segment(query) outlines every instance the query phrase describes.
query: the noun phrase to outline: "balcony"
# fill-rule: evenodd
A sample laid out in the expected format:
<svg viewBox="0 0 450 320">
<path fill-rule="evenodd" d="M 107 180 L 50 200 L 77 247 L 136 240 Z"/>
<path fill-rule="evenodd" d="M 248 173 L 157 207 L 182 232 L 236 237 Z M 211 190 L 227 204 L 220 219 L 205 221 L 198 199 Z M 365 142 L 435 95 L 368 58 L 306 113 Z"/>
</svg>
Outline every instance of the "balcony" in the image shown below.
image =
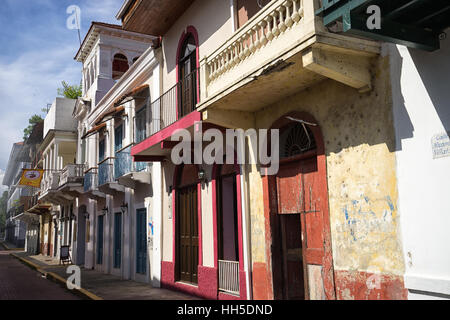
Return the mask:
<svg viewBox="0 0 450 320">
<path fill-rule="evenodd" d="M 152 115 L 150 122 L 147 126 L 142 125 L 142 118 L 144 113 L 135 117 L 136 137 L 136 144 L 131 151 L 132 156 L 136 156 L 136 149 L 139 156 L 135 160 L 147 162 L 159 161 L 166 156 L 168 150 L 160 146 L 161 142 L 169 139 L 174 130 L 181 128 L 192 129 L 195 122 L 201 120 L 200 114 L 196 109 L 199 96 L 199 69 L 192 72 L 182 79 L 175 85 L 149 106 L 150 109 L 148 113 Z"/>
<path fill-rule="evenodd" d="M 114 195 L 118 192 L 125 192 L 124 186 L 120 185 L 115 179 L 114 172 L 114 168 L 115 158 L 108 158 L 104 160 L 99 164 L 98 175 L 98 187 L 99 191 L 109 195 Z"/>
<path fill-rule="evenodd" d="M 116 153 L 116 156 L 114 160 L 114 176 L 118 183 L 126 187 L 135 189 L 136 185 L 136 182 L 147 184 L 150 184 L 150 173 L 146 172 L 147 167 L 147 163 L 143 162 L 134 162 L 131 153 L 131 146 L 130 146 Z"/>
<path fill-rule="evenodd" d="M 362 92 L 371 90 L 370 61 L 380 53 L 379 43 L 327 32 L 320 17 L 316 17 L 315 12 L 319 7 L 317 1 L 287 0 L 273 0 L 254 16 L 215 51 L 200 62 L 201 101 L 196 110 L 203 111 L 203 120 L 227 127 L 233 123 L 238 123 L 242 128 L 249 127 L 246 115 L 255 112 L 297 92 L 312 86 L 327 78 L 339 81 Z"/>
<path fill-rule="evenodd" d="M 98 169 L 96 168 L 92 168 L 85 172 L 83 184 L 83 188 L 84 194 L 86 194 L 88 198 L 95 200 L 97 200 L 100 198 L 104 198 L 105 194 L 99 191 L 98 188 Z"/>
<path fill-rule="evenodd" d="M 59 187 L 59 191 L 69 193 L 75 193 L 79 194 L 83 193 L 83 192 L 85 165 L 80 165 L 70 164 L 65 167 L 62 171 L 60 176 Z"/>
<path fill-rule="evenodd" d="M 71 196 L 60 192 L 59 191 L 61 172 L 60 170 L 46 170 L 44 177 L 41 183 L 41 191 L 39 199 L 38 198 L 39 202 L 45 202 L 53 204 L 58 205 L 63 202 L 70 201 L 75 198 Z"/>
</svg>

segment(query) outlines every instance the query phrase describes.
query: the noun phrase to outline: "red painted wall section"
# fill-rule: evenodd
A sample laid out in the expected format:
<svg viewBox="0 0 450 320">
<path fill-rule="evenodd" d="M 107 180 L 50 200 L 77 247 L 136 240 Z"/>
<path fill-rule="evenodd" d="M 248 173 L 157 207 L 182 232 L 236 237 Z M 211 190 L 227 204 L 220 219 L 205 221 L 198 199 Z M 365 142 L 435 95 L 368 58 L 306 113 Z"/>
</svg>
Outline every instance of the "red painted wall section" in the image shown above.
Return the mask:
<svg viewBox="0 0 450 320">
<path fill-rule="evenodd" d="M 175 282 L 175 266 L 173 262 L 162 261 L 161 265 L 162 269 L 161 285 L 163 289 L 164 288 L 181 292 L 191 295 L 206 299 L 212 300 L 216 300 L 218 297 L 218 270 L 215 268 L 211 268 L 202 266 L 198 266 L 198 286 L 190 285 L 178 282 Z"/>
<path fill-rule="evenodd" d="M 269 278 L 270 273 L 265 263 L 259 263 L 255 262 L 253 265 L 253 300 L 273 300 L 273 292 L 271 282 L 271 275 Z"/>
<path fill-rule="evenodd" d="M 405 289 L 404 284 L 403 277 L 391 275 L 379 275 L 371 273 L 354 271 L 335 271 L 335 275 L 336 295 L 338 300 L 407 300 L 407 289 Z"/>
</svg>

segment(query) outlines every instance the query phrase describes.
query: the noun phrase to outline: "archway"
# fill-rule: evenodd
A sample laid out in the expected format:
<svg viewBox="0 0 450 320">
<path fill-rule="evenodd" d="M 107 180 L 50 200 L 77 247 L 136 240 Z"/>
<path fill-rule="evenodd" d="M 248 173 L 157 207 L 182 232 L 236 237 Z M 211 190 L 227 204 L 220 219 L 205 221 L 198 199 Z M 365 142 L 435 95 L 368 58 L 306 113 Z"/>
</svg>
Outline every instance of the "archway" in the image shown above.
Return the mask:
<svg viewBox="0 0 450 320">
<path fill-rule="evenodd" d="M 270 216 L 270 232 L 272 239 L 272 247 L 270 251 L 272 267 L 273 295 L 275 299 L 335 299 L 332 260 L 330 225 L 329 219 L 326 162 L 323 139 L 320 128 L 315 119 L 307 113 L 293 112 L 284 116 L 275 122 L 271 129 L 280 129 L 280 169 L 277 175 L 267 178 L 268 192 L 265 196 L 271 208 Z"/>
</svg>

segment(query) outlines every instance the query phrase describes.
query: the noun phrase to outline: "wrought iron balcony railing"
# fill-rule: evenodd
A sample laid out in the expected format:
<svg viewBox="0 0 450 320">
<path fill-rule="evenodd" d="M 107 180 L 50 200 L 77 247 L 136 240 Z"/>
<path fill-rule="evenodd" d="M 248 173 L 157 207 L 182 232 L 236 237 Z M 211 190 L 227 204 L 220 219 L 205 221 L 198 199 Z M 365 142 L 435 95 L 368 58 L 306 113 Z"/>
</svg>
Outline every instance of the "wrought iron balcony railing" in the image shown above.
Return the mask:
<svg viewBox="0 0 450 320">
<path fill-rule="evenodd" d="M 84 182 L 84 192 L 87 192 L 92 191 L 97 189 L 98 185 L 98 172 L 97 168 L 92 168 L 87 172 L 85 173 Z"/>
<path fill-rule="evenodd" d="M 124 149 L 119 152 L 117 152 L 114 161 L 114 176 L 116 180 L 125 175 L 132 172 L 140 172 L 145 170 L 147 165 L 146 163 L 138 162 L 134 162 L 131 155 L 131 146 L 127 147 L 129 148 Z"/>
<path fill-rule="evenodd" d="M 102 186 L 108 183 L 112 183 L 115 182 L 114 175 L 114 158 L 108 158 L 104 160 L 99 164 L 98 175 L 98 186 Z"/>
<path fill-rule="evenodd" d="M 185 77 L 151 104 L 148 111 L 151 116 L 149 128 L 143 126 L 140 117 L 145 117 L 145 111 L 143 114 L 135 116 L 135 126 L 136 130 L 135 142 L 139 143 L 174 123 L 179 119 L 180 119 L 194 111 L 195 111 L 199 95 L 199 69 L 196 69 Z"/>
</svg>

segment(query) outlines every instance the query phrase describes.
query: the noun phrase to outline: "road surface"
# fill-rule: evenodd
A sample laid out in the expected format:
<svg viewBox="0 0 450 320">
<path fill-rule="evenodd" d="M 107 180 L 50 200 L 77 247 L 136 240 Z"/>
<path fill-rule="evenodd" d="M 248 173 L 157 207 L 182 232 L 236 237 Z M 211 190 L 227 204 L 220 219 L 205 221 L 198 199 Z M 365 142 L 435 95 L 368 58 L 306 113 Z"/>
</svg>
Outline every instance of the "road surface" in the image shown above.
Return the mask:
<svg viewBox="0 0 450 320">
<path fill-rule="evenodd" d="M 80 298 L 71 293 L 60 285 L 44 278 L 43 278 L 41 274 L 31 269 L 20 262 L 20 261 L 9 255 L 10 252 L 4 250 L 2 246 L 0 246 L 0 300 L 80 300 Z"/>
</svg>

